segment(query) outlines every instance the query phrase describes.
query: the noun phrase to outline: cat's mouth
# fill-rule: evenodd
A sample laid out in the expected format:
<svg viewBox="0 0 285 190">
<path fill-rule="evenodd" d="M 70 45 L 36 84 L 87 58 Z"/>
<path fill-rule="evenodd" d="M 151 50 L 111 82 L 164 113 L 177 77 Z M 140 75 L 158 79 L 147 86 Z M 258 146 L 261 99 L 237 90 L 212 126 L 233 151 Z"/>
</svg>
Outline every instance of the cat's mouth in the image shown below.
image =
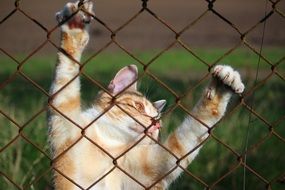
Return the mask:
<svg viewBox="0 0 285 190">
<path fill-rule="evenodd" d="M 133 128 L 131 129 L 134 131 L 141 134 L 141 133 L 145 133 L 151 136 L 157 131 L 159 131 L 161 127 L 160 121 L 153 121 L 152 125 L 149 127 L 145 129 L 145 128 L 140 125 Z"/>
<path fill-rule="evenodd" d="M 151 134 L 157 130 L 158 130 L 162 127 L 161 126 L 159 121 L 156 121 L 152 123 L 154 124 L 147 130 L 147 133 L 151 133 Z"/>
</svg>

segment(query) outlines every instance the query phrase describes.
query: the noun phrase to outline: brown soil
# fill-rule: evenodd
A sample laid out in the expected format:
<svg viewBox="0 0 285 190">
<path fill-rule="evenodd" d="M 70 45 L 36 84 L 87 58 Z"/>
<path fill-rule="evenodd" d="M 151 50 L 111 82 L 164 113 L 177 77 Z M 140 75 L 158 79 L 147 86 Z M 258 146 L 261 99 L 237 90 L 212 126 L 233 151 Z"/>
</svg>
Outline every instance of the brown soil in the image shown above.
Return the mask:
<svg viewBox="0 0 285 190">
<path fill-rule="evenodd" d="M 162 49 L 166 47 L 175 40 L 175 33 L 170 29 L 180 32 L 186 26 L 192 22 L 208 9 L 208 5 L 206 1 L 201 1 L 177 0 L 173 1 L 159 0 L 149 0 L 148 8 L 160 18 L 168 24 L 171 29 L 166 26 L 157 20 L 149 12 L 145 11 L 128 25 L 116 33 L 116 41 L 129 50 L 136 51 L 143 50 Z M 24 15 L 21 11 L 18 11 L 0 25 L 0 47 L 11 54 L 27 54 L 31 52 L 43 43 L 47 38 L 47 32 Z M 232 47 L 239 41 L 240 35 L 236 30 L 210 11 L 180 36 L 181 40 L 191 48 L 203 48 Z M 255 0 L 218 0 L 214 5 L 214 9 L 235 25 L 242 33 L 246 31 L 254 25 L 264 17 L 265 9 L 265 1 Z M 142 4 L 140 0 L 98 0 L 95 2 L 96 10 L 95 8 L 96 16 L 114 31 L 140 10 Z M 56 11 L 60 10 L 67 1 L 59 0 L 21 0 L 19 6 L 22 11 L 42 24 L 47 30 L 51 30 L 56 24 L 54 16 Z M 285 47 L 285 19 L 275 12 L 266 22 L 265 39 L 265 46 L 270 47 L 272 46 Z M 111 32 L 98 22 L 94 21 L 91 29 L 92 39 L 88 50 L 93 52 L 99 49 L 111 40 Z M 0 0 L 0 20 L 6 17 L 14 8 L 14 1 L 8 0 Z M 252 45 L 259 46 L 262 33 L 262 24 L 248 34 L 247 39 Z M 51 45 L 48 42 L 39 53 L 52 53 L 57 50 Z M 53 42 L 58 43 L 58 29 L 50 35 Z M 277 6 L 280 11 L 285 12 L 285 1 L 281 1 Z M 118 50 L 119 48 L 114 44 L 107 49 L 112 50 Z M 267 12 L 271 10 L 271 3 L 268 3 Z M 179 44 L 174 47 L 181 47 Z"/>
</svg>

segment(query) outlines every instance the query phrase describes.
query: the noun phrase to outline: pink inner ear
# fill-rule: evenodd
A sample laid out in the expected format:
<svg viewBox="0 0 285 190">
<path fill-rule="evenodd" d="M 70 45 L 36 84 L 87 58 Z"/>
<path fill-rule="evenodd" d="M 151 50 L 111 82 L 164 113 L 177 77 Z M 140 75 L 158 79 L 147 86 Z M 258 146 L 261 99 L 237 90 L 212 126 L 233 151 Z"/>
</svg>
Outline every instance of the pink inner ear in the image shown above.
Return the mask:
<svg viewBox="0 0 285 190">
<path fill-rule="evenodd" d="M 156 107 L 158 111 L 161 112 L 166 104 L 166 100 L 159 100 L 155 102 L 154 103 L 155 109 Z"/>
<path fill-rule="evenodd" d="M 137 79 L 138 75 L 138 70 L 136 66 L 135 65 L 131 65 L 121 69 L 110 83 L 108 87 L 108 89 L 112 92 L 110 93 L 116 94 L 120 92 Z M 137 86 L 136 82 L 127 89 L 129 90 L 137 90 Z"/>
</svg>

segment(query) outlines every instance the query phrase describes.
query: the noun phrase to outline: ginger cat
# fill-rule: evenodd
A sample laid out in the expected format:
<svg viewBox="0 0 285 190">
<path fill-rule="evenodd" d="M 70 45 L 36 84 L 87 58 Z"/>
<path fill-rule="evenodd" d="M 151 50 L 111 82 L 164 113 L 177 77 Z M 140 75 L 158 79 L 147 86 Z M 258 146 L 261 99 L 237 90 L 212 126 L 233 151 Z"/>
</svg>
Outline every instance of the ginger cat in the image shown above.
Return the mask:
<svg viewBox="0 0 285 190">
<path fill-rule="evenodd" d="M 81 109 L 80 88 L 80 80 L 79 76 L 80 68 L 79 62 L 83 51 L 89 41 L 88 26 L 92 18 L 83 11 L 78 9 L 78 3 L 67 3 L 63 10 L 57 14 L 57 19 L 61 24 L 61 47 L 68 55 L 58 52 L 58 62 L 56 66 L 55 75 L 50 92 L 51 96 L 48 122 L 51 147 L 53 153 L 54 183 L 56 190 L 74 190 L 78 189 L 105 190 L 113 190 L 166 189 L 183 171 L 178 167 L 172 172 L 163 178 L 165 174 L 174 168 L 178 159 L 195 149 L 192 153 L 178 163 L 185 169 L 197 155 L 201 146 L 197 148 L 209 135 L 208 130 L 221 119 L 225 112 L 228 103 L 233 93 L 242 93 L 244 89 L 239 73 L 235 71 L 229 66 L 216 65 L 212 71 L 212 79 L 201 98 L 191 113 L 193 117 L 188 115 L 179 127 L 162 144 L 170 151 L 166 150 L 149 138 L 157 139 L 161 126 L 160 113 L 167 101 L 161 100 L 152 103 L 141 93 L 137 89 L 137 83 L 138 71 L 136 66 L 132 65 L 122 68 L 111 81 L 108 87 L 109 92 L 100 91 L 95 102 L 88 110 Z M 85 1 L 83 8 L 92 14 L 92 5 L 91 1 Z M 129 151 L 121 154 L 142 137 L 146 137 Z M 76 14 L 65 22 L 63 21 L 76 12 Z M 111 171 L 108 175 L 104 174 Z"/>
</svg>

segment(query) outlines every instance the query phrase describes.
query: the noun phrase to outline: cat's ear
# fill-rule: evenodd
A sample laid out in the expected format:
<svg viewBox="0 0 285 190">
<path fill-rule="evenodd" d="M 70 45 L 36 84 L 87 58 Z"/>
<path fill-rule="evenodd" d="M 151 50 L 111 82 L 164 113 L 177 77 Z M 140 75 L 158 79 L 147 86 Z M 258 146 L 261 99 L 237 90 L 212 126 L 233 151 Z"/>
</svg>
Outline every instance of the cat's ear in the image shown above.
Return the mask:
<svg viewBox="0 0 285 190">
<path fill-rule="evenodd" d="M 153 103 L 155 108 L 160 112 L 161 112 L 166 104 L 166 100 L 159 100 Z"/>
<path fill-rule="evenodd" d="M 117 94 L 123 90 L 132 83 L 138 78 L 138 70 L 136 66 L 137 65 L 130 65 L 128 66 L 123 68 L 118 72 L 114 78 L 110 83 L 108 87 L 108 88 L 112 94 Z M 137 82 L 133 83 L 128 89 L 128 90 L 135 91 L 137 90 Z"/>
</svg>

